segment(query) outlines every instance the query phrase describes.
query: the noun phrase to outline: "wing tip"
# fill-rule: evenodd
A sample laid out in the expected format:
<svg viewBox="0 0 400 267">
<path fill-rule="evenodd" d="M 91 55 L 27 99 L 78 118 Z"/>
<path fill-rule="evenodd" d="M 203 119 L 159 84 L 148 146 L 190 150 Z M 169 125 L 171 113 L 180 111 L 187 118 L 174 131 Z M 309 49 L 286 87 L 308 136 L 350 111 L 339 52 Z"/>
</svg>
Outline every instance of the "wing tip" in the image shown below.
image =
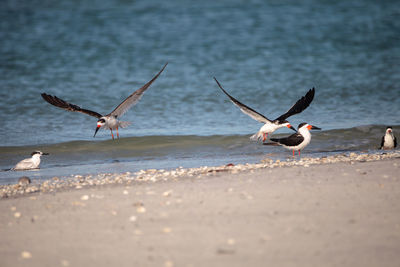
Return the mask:
<svg viewBox="0 0 400 267">
<path fill-rule="evenodd" d="M 149 82 L 145 84 L 145 86 L 142 87 L 144 87 L 147 85 L 149 85 L 156 80 L 159 76 L 164 70 L 167 66 L 169 62 L 166 62 L 162 68 Z"/>
<path fill-rule="evenodd" d="M 160 73 L 165 69 L 169 62 L 167 61 L 161 70 Z"/>
<path fill-rule="evenodd" d="M 227 93 L 219 82 L 215 77 L 213 77 L 220 89 L 232 100 L 232 96 L 231 96 Z"/>
<path fill-rule="evenodd" d="M 43 92 L 42 94 L 41 92 L 41 95 L 44 99 L 48 97 L 49 97 L 51 96 L 47 94 Z"/>
<path fill-rule="evenodd" d="M 303 109 L 302 111 L 308 107 L 310 105 L 314 98 L 315 94 L 315 87 L 312 87 L 300 100 L 300 101 L 303 100 Z"/>
<path fill-rule="evenodd" d="M 49 103 L 52 103 L 52 101 L 54 98 L 54 97 L 50 95 L 45 93 L 41 93 L 42 98 Z"/>
<path fill-rule="evenodd" d="M 306 95 L 310 94 L 312 96 L 309 96 L 313 98 L 315 94 L 315 87 L 312 87 L 308 92 Z"/>
<path fill-rule="evenodd" d="M 156 78 L 162 73 L 168 64 L 170 62 L 167 61 L 162 68 L 157 74 L 155 77 Z"/>
</svg>

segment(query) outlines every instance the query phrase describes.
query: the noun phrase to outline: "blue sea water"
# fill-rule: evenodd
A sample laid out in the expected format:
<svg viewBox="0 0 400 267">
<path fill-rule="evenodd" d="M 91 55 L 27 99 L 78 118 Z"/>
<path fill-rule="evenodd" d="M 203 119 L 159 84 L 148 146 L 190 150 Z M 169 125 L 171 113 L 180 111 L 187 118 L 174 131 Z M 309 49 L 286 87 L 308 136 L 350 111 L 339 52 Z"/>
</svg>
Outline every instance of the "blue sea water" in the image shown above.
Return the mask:
<svg viewBox="0 0 400 267">
<path fill-rule="evenodd" d="M 148 1 L 62 0 L 54 1 L 2 0 L 0 4 L 0 111 L 2 122 L 0 137 L 0 169 L 9 168 L 36 149 L 47 150 L 53 155 L 43 159 L 41 170 L 32 174 L 42 177 L 87 172 L 129 171 L 144 168 L 163 168 L 179 166 L 194 166 L 257 161 L 269 153 L 281 158 L 288 153 L 281 148 L 273 148 L 250 142 L 248 137 L 261 127 L 260 123 L 241 113 L 218 88 L 213 78 L 217 78 L 228 92 L 244 103 L 272 119 L 279 116 L 312 87 L 316 88 L 315 98 L 309 108 L 288 120 L 295 126 L 304 121 L 323 128 L 324 132 L 314 133 L 312 142 L 303 153 L 326 153 L 340 151 L 376 149 L 387 124 L 395 126 L 395 133 L 400 131 L 400 6 L 397 1 L 325 1 L 317 0 L 295 1 L 241 1 L 237 0 L 205 1 L 160 0 Z M 140 101 L 122 119 L 133 123 L 130 127 L 120 130 L 121 140 L 112 142 L 110 132 L 102 131 L 93 139 L 97 119 L 83 114 L 68 112 L 49 105 L 39 96 L 43 91 L 85 108 L 106 114 L 113 110 L 122 100 L 153 77 L 167 61 L 169 65 Z M 0 172 L 0 180 L 8 182 L 22 174 L 13 172 Z M 290 130 L 279 130 L 277 134 L 288 135 Z"/>
</svg>

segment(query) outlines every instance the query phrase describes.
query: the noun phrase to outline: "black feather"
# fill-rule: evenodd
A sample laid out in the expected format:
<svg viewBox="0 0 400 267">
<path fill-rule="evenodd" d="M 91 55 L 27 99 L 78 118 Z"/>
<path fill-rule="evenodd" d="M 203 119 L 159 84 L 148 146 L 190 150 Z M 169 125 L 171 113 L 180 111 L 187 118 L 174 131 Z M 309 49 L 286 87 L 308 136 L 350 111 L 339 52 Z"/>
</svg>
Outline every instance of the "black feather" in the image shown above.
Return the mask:
<svg viewBox="0 0 400 267">
<path fill-rule="evenodd" d="M 296 146 L 303 142 L 304 141 L 304 137 L 300 134 L 298 133 L 296 133 L 289 136 L 290 137 L 280 138 L 272 138 L 270 139 L 271 141 L 279 143 L 279 144 L 291 147 L 292 146 Z"/>
<path fill-rule="evenodd" d="M 287 112 L 283 114 L 274 121 L 284 121 L 289 117 L 291 116 L 299 113 L 306 109 L 311 103 L 313 100 L 315 93 L 315 89 L 314 87 L 308 91 L 305 96 L 301 97 Z"/>
<path fill-rule="evenodd" d="M 51 104 L 55 106 L 63 109 L 68 111 L 79 112 L 98 118 L 102 117 L 102 115 L 96 112 L 90 110 L 84 109 L 78 106 L 67 102 L 61 99 L 56 96 L 49 95 L 45 93 L 42 93 L 41 95 L 44 100 Z"/>
<path fill-rule="evenodd" d="M 384 140 L 385 136 L 383 136 L 381 140 L 380 150 L 381 149 L 382 149 L 384 145 Z"/>
</svg>

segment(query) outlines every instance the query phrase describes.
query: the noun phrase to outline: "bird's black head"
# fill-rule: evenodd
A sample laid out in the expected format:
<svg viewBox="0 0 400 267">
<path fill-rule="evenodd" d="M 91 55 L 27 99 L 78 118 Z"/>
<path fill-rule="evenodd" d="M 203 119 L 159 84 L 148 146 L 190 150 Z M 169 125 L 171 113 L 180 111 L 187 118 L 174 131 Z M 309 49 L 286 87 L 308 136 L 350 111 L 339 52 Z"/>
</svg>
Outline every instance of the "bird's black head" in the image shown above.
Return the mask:
<svg viewBox="0 0 400 267">
<path fill-rule="evenodd" d="M 387 129 L 392 129 L 394 127 L 390 126 L 387 126 L 386 130 Z"/>
<path fill-rule="evenodd" d="M 286 127 L 295 131 L 296 133 L 296 129 L 286 120 L 275 120 L 274 123 L 280 125 L 286 126 Z"/>
<path fill-rule="evenodd" d="M 44 153 L 40 151 L 33 151 L 31 154 L 31 156 L 36 155 L 34 154 L 43 155 L 49 155 L 49 153 Z"/>
<path fill-rule="evenodd" d="M 105 120 L 104 118 L 100 118 L 97 122 L 97 128 L 96 126 L 95 132 L 93 137 L 95 137 L 95 136 L 100 128 L 104 126 L 105 124 Z"/>
<path fill-rule="evenodd" d="M 31 157 L 32 156 L 36 154 L 41 154 L 41 151 L 34 151 L 31 153 Z"/>
<path fill-rule="evenodd" d="M 308 130 L 313 130 L 311 129 L 316 130 L 320 130 L 322 129 L 313 125 L 311 125 L 307 123 L 304 122 L 300 124 L 299 123 L 298 130 L 303 127 L 305 126 Z"/>
<path fill-rule="evenodd" d="M 300 123 L 298 126 L 298 130 L 299 129 L 303 126 L 307 124 L 308 123 L 302 122 L 304 123 Z"/>
</svg>

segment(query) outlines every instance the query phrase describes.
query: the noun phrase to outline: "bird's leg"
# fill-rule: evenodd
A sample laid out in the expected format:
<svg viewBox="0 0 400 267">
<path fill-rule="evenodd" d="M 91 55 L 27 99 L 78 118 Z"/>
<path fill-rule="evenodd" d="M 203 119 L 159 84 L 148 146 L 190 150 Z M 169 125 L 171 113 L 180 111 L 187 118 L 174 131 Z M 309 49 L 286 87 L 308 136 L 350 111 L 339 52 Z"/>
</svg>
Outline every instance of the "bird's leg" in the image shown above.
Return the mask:
<svg viewBox="0 0 400 267">
<path fill-rule="evenodd" d="M 299 157 L 301 154 L 300 150 L 299 149 L 298 151 Z"/>
<path fill-rule="evenodd" d="M 117 135 L 118 140 L 119 139 L 118 126 L 116 127 Z"/>
<path fill-rule="evenodd" d="M 113 141 L 114 139 L 114 137 L 113 132 L 111 127 L 110 129 L 112 137 Z"/>
<path fill-rule="evenodd" d="M 295 150 L 293 150 L 293 157 L 295 157 Z"/>
<path fill-rule="evenodd" d="M 268 133 L 263 133 L 263 142 L 265 142 L 268 136 Z"/>
</svg>

